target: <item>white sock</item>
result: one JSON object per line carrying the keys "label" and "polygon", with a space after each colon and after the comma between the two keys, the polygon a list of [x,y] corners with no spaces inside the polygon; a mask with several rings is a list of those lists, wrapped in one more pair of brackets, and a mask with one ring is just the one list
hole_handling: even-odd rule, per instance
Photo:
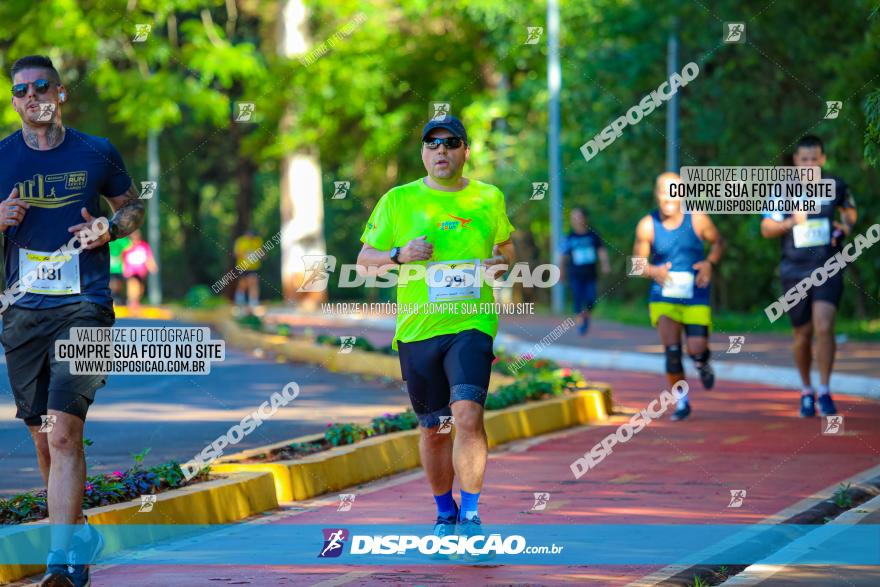
{"label": "white sock", "polygon": [[828,385],[820,384],[818,387],[818,393],[820,396],[824,395],[828,395],[830,392],[830,386]]}
{"label": "white sock", "polygon": [[814,391],[811,385],[810,386],[806,386],[802,387],[801,395],[813,395]]}

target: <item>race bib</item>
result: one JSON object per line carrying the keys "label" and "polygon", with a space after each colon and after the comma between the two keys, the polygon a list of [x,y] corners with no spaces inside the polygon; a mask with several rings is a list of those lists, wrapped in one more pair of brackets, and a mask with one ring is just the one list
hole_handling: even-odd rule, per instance
{"label": "race bib", "polygon": [[820,218],[818,219],[810,219],[800,224],[796,224],[793,228],[793,239],[795,248],[804,248],[820,246],[830,244],[831,238],[830,223],[827,218]]}
{"label": "race bib", "polygon": [[693,297],[695,275],[691,272],[669,272],[667,279],[661,293],[663,297],[688,299]]}
{"label": "race bib", "polygon": [[62,295],[77,294],[81,293],[79,255],[34,251],[21,248],[19,252],[19,282],[21,290],[30,293],[46,295]]}
{"label": "race bib", "polygon": [[596,263],[596,252],[594,246],[587,246],[585,247],[577,247],[572,250],[572,260],[575,265],[583,265]]}
{"label": "race bib", "polygon": [[451,261],[436,263],[429,263],[426,268],[426,277],[428,286],[430,302],[459,301],[463,300],[480,299],[480,283],[478,279],[478,273],[480,269],[480,262],[478,258],[473,260]]}

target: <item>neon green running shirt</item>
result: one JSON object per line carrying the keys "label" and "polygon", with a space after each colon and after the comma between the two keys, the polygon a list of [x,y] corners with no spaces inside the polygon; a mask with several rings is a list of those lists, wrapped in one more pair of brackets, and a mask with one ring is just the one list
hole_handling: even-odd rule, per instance
{"label": "neon green running shirt", "polygon": [[[495,186],[471,179],[461,191],[450,192],[432,189],[421,179],[393,188],[379,200],[361,237],[361,241],[379,250],[387,251],[396,246],[402,247],[423,234],[434,247],[431,260],[402,264],[397,287],[397,317],[393,348],[397,350],[397,341],[412,342],[476,328],[494,338],[498,328],[498,316],[493,307],[494,299],[491,286],[482,279],[458,282],[459,267],[470,268],[468,264],[461,266],[449,262],[483,260],[492,256],[493,245],[508,241],[514,229],[507,216],[503,193]],[[432,263],[440,263],[441,273],[435,265],[432,279],[415,275],[418,264],[427,270]],[[466,286],[455,290],[441,286],[462,284]],[[435,293],[435,301],[430,301],[430,289]]]}

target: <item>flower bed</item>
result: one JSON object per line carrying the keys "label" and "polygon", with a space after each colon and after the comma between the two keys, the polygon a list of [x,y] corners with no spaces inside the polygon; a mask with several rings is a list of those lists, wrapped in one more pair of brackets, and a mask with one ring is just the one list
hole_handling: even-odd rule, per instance
{"label": "flower bed", "polygon": [[[145,468],[141,465],[149,449],[134,456],[135,465],[124,471],[119,470],[109,473],[87,477],[82,505],[84,509],[125,502],[137,498],[142,495],[159,493],[208,479],[208,473],[205,469],[187,483],[179,464],[173,461]],[[0,524],[7,525],[36,521],[48,517],[47,502],[47,491],[43,489],[22,493],[6,499],[0,499]],[[83,443],[88,446],[92,443],[86,439]]]}
{"label": "flower bed", "polygon": [[[410,408],[402,412],[395,414],[387,413],[372,420],[369,424],[343,423],[328,424],[327,429],[322,437],[311,441],[292,443],[241,461],[245,463],[268,462],[287,460],[296,460],[338,446],[349,445],[368,438],[393,432],[416,429],[418,425],[417,416]],[[485,406],[485,410],[498,410],[514,405],[560,396],[575,390],[585,382],[581,372],[565,369],[560,369],[550,360],[537,365],[525,376],[488,394]],[[516,360],[502,356],[498,362]]]}

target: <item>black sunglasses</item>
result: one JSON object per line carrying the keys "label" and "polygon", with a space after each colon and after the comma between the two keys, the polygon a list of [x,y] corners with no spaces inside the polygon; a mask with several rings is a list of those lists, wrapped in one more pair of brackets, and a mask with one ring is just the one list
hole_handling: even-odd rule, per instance
{"label": "black sunglasses", "polygon": [[447,149],[454,150],[460,148],[464,142],[461,138],[457,137],[438,138],[434,137],[423,141],[426,148],[433,150],[438,149],[441,144],[446,146]]}
{"label": "black sunglasses", "polygon": [[[33,82],[34,88],[37,94],[45,94],[51,87],[51,81],[44,79],[38,79]],[[15,97],[20,98],[24,97],[28,91],[29,83],[20,83],[12,86],[12,93]]]}

